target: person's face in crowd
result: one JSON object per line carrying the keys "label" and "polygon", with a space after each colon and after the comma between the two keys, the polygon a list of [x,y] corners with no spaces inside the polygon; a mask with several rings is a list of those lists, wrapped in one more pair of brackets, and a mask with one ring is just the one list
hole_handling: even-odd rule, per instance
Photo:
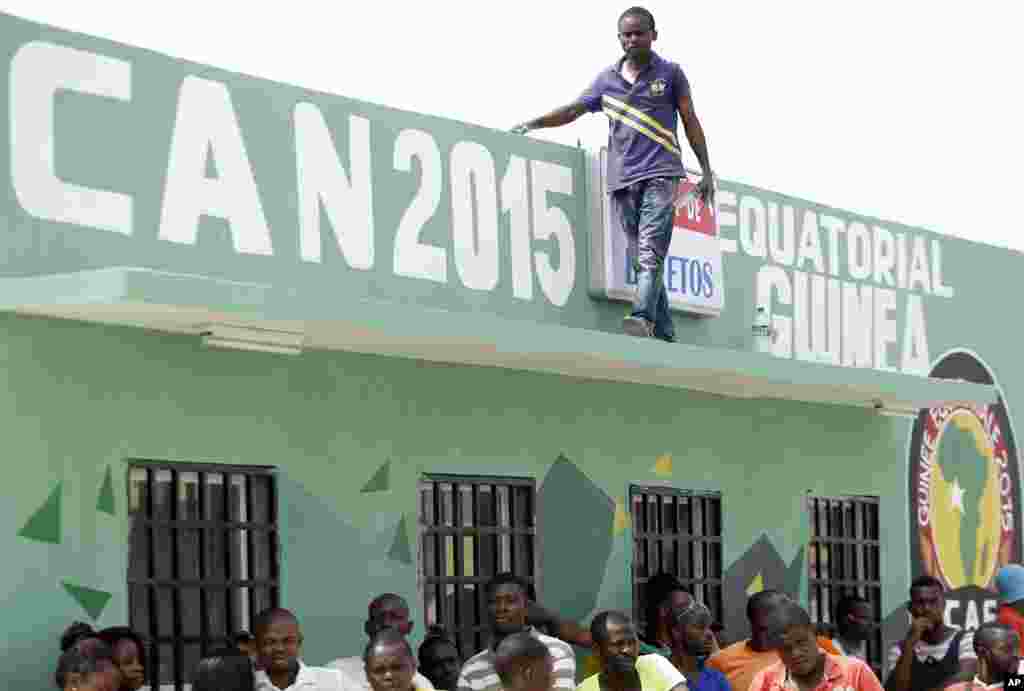
{"label": "person's face in crowd", "polygon": [[618,675],[628,674],[635,670],[636,661],[639,654],[639,641],[634,627],[631,623],[617,622],[609,620],[607,624],[607,640],[602,642],[595,641],[595,651],[602,668],[606,673]]}
{"label": "person's face in crowd", "polygon": [[651,27],[649,22],[645,17],[633,15],[627,15],[620,20],[618,27],[618,37],[624,52],[629,59],[645,60],[649,57],[653,41],[657,38],[657,34]]}
{"label": "person's face in crowd", "polygon": [[373,691],[411,691],[413,687],[412,679],[415,673],[415,667],[414,662],[405,645],[399,644],[377,645],[367,660],[365,668],[368,680]]}
{"label": "person's face in crowd", "polygon": [[423,652],[423,667],[420,672],[433,684],[435,688],[444,691],[455,691],[460,670],[461,663],[455,646],[445,640],[433,644]]}
{"label": "person's face in crowd", "polygon": [[240,651],[251,658],[255,656],[256,652],[255,647],[255,641],[252,639],[239,639],[237,642],[237,646]]}
{"label": "person's face in crowd", "polygon": [[1017,672],[1018,663],[1017,650],[1017,641],[1007,636],[983,646],[979,644],[977,651],[982,673],[987,673],[992,683],[1005,681],[1009,675]]}
{"label": "person's face in crowd", "polygon": [[872,609],[870,604],[866,603],[856,603],[851,609],[844,623],[842,634],[848,639],[854,641],[862,641],[867,639],[871,635],[872,621]]}
{"label": "person's face in crowd", "polygon": [[526,594],[519,585],[512,583],[497,585],[489,595],[488,607],[495,633],[507,635],[521,631],[525,628],[528,608]]}
{"label": "person's face in crowd", "polygon": [[692,602],[693,598],[688,592],[680,590],[675,590],[669,594],[658,610],[659,618],[671,628],[672,624],[669,616],[672,611],[686,607]]}
{"label": "person's face in crowd", "polygon": [[751,630],[751,646],[760,651],[775,649],[782,645],[782,634],[780,616],[780,610],[781,600],[777,603],[767,603],[756,609],[750,618]]}
{"label": "person's face in crowd", "polygon": [[711,653],[713,642],[713,634],[710,628],[711,621],[704,620],[699,619],[682,624],[677,624],[673,629],[673,646],[688,656],[699,657],[708,657]]}
{"label": "person's face in crowd", "polygon": [[554,662],[552,656],[548,655],[544,659],[534,661],[520,670],[514,677],[507,691],[551,691],[554,683]]}
{"label": "person's face in crowd", "polygon": [[302,637],[298,624],[292,621],[283,620],[273,622],[257,633],[257,648],[259,652],[260,665],[261,669],[269,674],[289,672],[296,663],[301,649]]}
{"label": "person's face in crowd", "polygon": [[145,672],[141,659],[141,652],[136,642],[129,639],[122,639],[116,643],[113,649],[114,661],[121,674],[121,681],[120,688],[124,691],[138,691],[145,683]]}
{"label": "person's face in crowd", "polygon": [[933,632],[941,630],[943,626],[943,616],[945,604],[945,598],[943,593],[938,587],[932,586],[911,589],[909,607],[911,615],[916,618],[928,618],[933,623],[928,632]]}
{"label": "person's face in crowd", "polygon": [[407,637],[413,628],[413,623],[410,619],[410,614],[408,609],[402,601],[392,598],[386,598],[377,602],[370,608],[369,617],[364,627],[368,636],[372,637],[384,629],[392,628]]}
{"label": "person's face in crowd", "polygon": [[93,675],[96,679],[97,688],[104,690],[108,689],[114,691],[122,687],[122,673],[113,660],[105,659],[98,664],[99,670]]}
{"label": "person's face in crowd", "polygon": [[782,644],[779,650],[779,656],[786,667],[793,676],[800,677],[805,677],[811,674],[819,663],[821,654],[818,648],[815,629],[811,626],[794,626],[786,630],[782,636]]}
{"label": "person's face in crowd", "polygon": [[84,674],[72,673],[68,675],[65,684],[64,691],[117,691],[119,679],[119,675],[107,670],[98,672],[91,674]]}

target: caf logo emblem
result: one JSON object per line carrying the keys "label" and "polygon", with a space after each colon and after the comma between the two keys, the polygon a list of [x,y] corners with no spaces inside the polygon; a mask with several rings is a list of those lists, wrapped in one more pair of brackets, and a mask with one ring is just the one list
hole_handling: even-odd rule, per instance
{"label": "caf logo emblem", "polygon": [[[921,411],[913,426],[910,449],[909,503],[911,510],[911,543],[914,576],[926,574],[938,577],[951,591],[970,586],[987,589],[1000,566],[1019,561],[1018,545],[1021,528],[1019,505],[1019,477],[1016,447],[1005,405],[1001,397],[997,403],[987,406],[952,406]],[[932,370],[931,377],[965,380],[992,385],[995,381],[988,369],[975,355],[962,351],[955,351],[944,356]]]}
{"label": "caf logo emblem", "polygon": [[654,80],[651,84],[650,88],[652,95],[656,96],[660,96],[665,92],[667,85],[664,79],[659,78]]}

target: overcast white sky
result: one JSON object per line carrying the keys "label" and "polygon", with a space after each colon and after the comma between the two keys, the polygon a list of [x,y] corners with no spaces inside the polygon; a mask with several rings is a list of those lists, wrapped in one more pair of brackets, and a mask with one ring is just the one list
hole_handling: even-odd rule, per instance
{"label": "overcast white sky", "polygon": [[[1024,156],[1021,28],[1024,24],[1024,3],[977,0],[970,2],[791,0],[715,0],[702,3],[656,0],[644,4],[654,13],[660,33],[654,49],[682,65],[692,84],[695,104],[707,135],[713,168],[720,176],[862,213],[1024,251],[1020,165]],[[574,98],[600,69],[619,57],[615,22],[628,1],[417,2],[412,0],[247,2],[180,0],[1,0],[0,8],[13,14],[228,69],[409,110],[442,115],[503,130]],[[568,127],[535,135],[596,150],[606,139],[606,118],[594,114]]]}

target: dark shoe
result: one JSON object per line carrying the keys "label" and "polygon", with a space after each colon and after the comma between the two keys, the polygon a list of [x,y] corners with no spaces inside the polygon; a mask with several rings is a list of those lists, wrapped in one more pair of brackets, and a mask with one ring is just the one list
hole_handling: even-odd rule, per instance
{"label": "dark shoe", "polygon": [[623,330],[628,334],[636,337],[647,338],[653,337],[654,324],[643,317],[628,315],[623,320]]}

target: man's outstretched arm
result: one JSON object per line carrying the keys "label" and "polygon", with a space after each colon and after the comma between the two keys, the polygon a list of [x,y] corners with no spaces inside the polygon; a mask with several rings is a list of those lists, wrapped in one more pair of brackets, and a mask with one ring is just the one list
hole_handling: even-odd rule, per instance
{"label": "man's outstretched arm", "polygon": [[518,125],[511,130],[515,133],[520,134],[537,129],[557,127],[572,123],[589,110],[582,102],[578,101],[556,109],[545,115]]}

